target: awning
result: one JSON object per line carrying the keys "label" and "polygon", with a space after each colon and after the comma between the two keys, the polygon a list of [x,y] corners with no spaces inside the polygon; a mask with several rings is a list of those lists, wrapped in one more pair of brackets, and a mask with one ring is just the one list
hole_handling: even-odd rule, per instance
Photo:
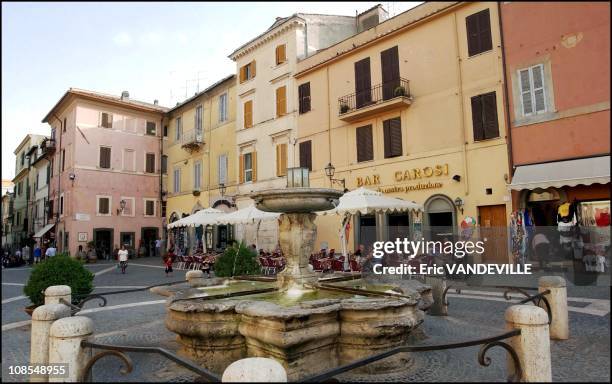
{"label": "awning", "polygon": [[551,187],[559,188],[564,186],[589,185],[597,183],[605,184],[610,182],[610,156],[602,156],[597,157],[538,164],[519,166],[516,169],[512,182],[508,187],[513,190],[521,190],[526,189],[530,190],[539,188],[544,189]]}
{"label": "awning", "polygon": [[33,237],[36,238],[40,238],[44,236],[55,224],[48,224],[36,233]]}

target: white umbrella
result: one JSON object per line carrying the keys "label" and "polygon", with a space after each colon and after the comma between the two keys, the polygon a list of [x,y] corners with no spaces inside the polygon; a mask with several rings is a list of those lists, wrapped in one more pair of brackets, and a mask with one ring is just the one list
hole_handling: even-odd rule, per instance
{"label": "white umbrella", "polygon": [[331,210],[316,212],[320,215],[328,215],[335,214],[344,215],[343,223],[340,235],[344,260],[344,268],[348,270],[348,258],[346,254],[346,247],[345,232],[346,226],[349,222],[348,217],[357,213],[366,214],[382,212],[423,211],[422,205],[397,198],[384,196],[381,192],[374,191],[361,187],[356,190],[346,193],[340,197],[338,206]]}
{"label": "white umbrella", "polygon": [[222,224],[246,224],[257,223],[255,238],[256,247],[258,247],[258,233],[261,222],[266,221],[277,220],[281,213],[265,212],[258,209],[253,205],[250,206],[224,215],[217,219],[217,223]]}
{"label": "white umbrella", "polygon": [[203,225],[212,225],[217,224],[217,218],[224,214],[224,212],[213,208],[206,208],[195,213],[187,217],[181,219],[168,225],[168,228],[187,227],[193,227]]}
{"label": "white umbrella", "polygon": [[280,215],[280,213],[269,212],[265,212],[258,209],[253,205],[227,214],[226,214],[217,218],[217,222],[220,224],[246,224],[258,222],[263,221],[276,220]]}

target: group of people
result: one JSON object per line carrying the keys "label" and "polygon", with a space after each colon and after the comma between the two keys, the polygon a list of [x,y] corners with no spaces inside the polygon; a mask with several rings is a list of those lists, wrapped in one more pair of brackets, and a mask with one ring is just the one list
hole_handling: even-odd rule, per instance
{"label": "group of people", "polygon": [[13,252],[9,248],[5,248],[2,255],[2,267],[5,268],[15,267],[23,265],[28,265],[37,264],[47,259],[56,256],[57,250],[54,243],[43,249],[37,243],[32,250],[27,244],[21,248],[17,248]]}

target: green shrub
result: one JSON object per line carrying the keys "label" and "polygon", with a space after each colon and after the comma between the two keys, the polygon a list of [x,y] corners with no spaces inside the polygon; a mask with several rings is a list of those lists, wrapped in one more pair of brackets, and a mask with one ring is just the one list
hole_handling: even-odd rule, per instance
{"label": "green shrub", "polygon": [[246,275],[253,275],[260,274],[260,267],[257,261],[257,254],[243,243],[239,243],[227,248],[222,256],[218,258],[214,266],[214,271],[216,276],[223,277]]}
{"label": "green shrub", "polygon": [[44,290],[50,286],[57,285],[67,285],[71,287],[73,303],[78,303],[80,297],[90,294],[93,289],[93,282],[94,274],[83,267],[80,262],[65,255],[59,254],[39,264],[35,265],[28,281],[24,288],[24,293],[29,297],[31,302],[36,305],[40,305],[44,304]]}

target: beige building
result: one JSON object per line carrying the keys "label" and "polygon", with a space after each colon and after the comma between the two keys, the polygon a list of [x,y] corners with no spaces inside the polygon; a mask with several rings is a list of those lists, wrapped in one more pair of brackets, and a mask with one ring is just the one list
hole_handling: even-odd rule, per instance
{"label": "beige building", "polygon": [[[165,199],[162,203],[166,223],[171,223],[186,215],[192,214],[203,208],[212,207],[226,211],[234,210],[234,197],[237,191],[237,159],[235,155],[236,135],[236,75],[231,75],[226,77],[169,110],[164,117],[164,130],[162,164],[163,194]],[[207,228],[208,248],[220,249],[225,247],[228,241],[233,235],[231,226],[211,227]]]}
{"label": "beige building", "polygon": [[[297,165],[296,152],[298,97],[294,76],[298,61],[311,55],[356,33],[358,28],[387,16],[379,6],[367,11],[368,19],[362,13],[359,17],[304,14],[300,13],[284,18],[278,18],[269,29],[232,52],[229,57],[236,62],[238,79],[236,105],[236,136],[239,186],[236,197],[236,204],[239,209],[254,204],[248,195],[254,191],[285,187],[286,168]],[[259,232],[260,243],[263,248],[273,248],[277,241],[276,222],[262,223]],[[237,238],[254,239],[253,228],[247,228],[248,233],[239,233]]]}
{"label": "beige building", "polygon": [[[468,216],[473,217],[481,227],[506,227],[511,204],[507,187],[508,161],[503,103],[503,80],[497,3],[432,2],[420,5],[298,62],[294,95],[301,111],[297,116],[299,157],[301,165],[311,168],[310,186],[342,188],[342,181],[331,183],[324,170],[334,168],[333,179],[343,180],[349,190],[362,186],[424,205],[424,217],[413,218],[400,214],[356,217],[352,222],[349,249],[378,240],[408,236],[407,229],[412,222],[425,229],[425,236],[446,237],[458,234],[459,223]],[[340,218],[331,216],[317,218],[319,231],[317,245],[327,243],[333,248],[340,249],[338,237]],[[493,251],[506,241],[502,236],[489,244],[488,261],[506,262],[508,258],[504,251]]]}

